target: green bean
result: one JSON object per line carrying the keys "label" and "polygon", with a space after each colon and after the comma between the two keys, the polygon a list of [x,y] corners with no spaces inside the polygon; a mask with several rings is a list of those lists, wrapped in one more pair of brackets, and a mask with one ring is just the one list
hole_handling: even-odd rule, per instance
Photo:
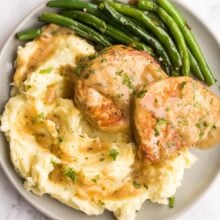
{"label": "green bean", "polygon": [[167,51],[169,55],[172,65],[173,63],[174,69],[175,71],[179,71],[179,70],[182,65],[182,61],[174,43],[170,37],[163,29],[159,27],[154,25],[150,18],[145,15],[142,11],[132,7],[128,5],[118,3],[110,1],[107,2],[117,11],[127,16],[132,17],[143,23],[150,32],[156,36]]}
{"label": "green bean", "polygon": [[76,33],[85,38],[91,40],[104,46],[110,46],[111,44],[106,37],[102,35],[90,28],[85,25],[63,16],[53,13],[43,13],[39,18],[40,21],[43,21],[49,23],[54,23],[60,25],[65,26],[76,32]]}
{"label": "green bean", "polygon": [[106,2],[103,3],[103,7],[102,9],[106,15],[108,15],[110,19],[109,18],[110,22],[112,20],[117,23],[123,25],[121,26],[125,28],[125,30],[131,31],[133,34],[138,36],[142,38],[147,43],[154,48],[157,55],[162,61],[164,67],[168,74],[172,74],[172,66],[171,64],[168,56],[162,45],[154,38],[146,32],[146,31],[126,17],[116,11]]}
{"label": "green bean", "polygon": [[197,62],[193,56],[190,50],[188,49],[189,56],[190,60],[190,69],[191,73],[193,73],[196,77],[202,81],[206,81],[205,80],[204,76],[203,76],[199,66]]}
{"label": "green bean", "polygon": [[149,17],[154,24],[155,25],[162,28],[162,29],[167,30],[167,28],[163,21],[155,14],[149,11],[145,11],[144,14]]}
{"label": "green bean", "polygon": [[98,10],[98,6],[94,4],[87,2],[85,2],[81,0],[52,0],[47,3],[47,6],[52,7],[56,7],[60,8],[76,10],[80,10],[84,12],[87,12],[96,16],[102,19],[103,20],[107,20],[106,16],[101,13],[100,14],[100,10]]}
{"label": "green bean", "polygon": [[[167,30],[167,28],[165,24],[163,22],[155,13],[148,11],[144,11],[144,14],[150,18],[153,23],[157,26],[163,28],[161,29]],[[93,0],[92,2],[96,4],[100,4],[105,1],[103,0]],[[125,5],[126,3],[120,1],[112,0],[110,1],[114,1],[122,4],[124,3]],[[138,22],[141,27],[143,24],[142,25],[140,24],[142,23]]]}
{"label": "green bean", "polygon": [[98,30],[103,33],[107,32],[106,31],[107,26],[105,22],[97,17],[87,13],[79,11],[75,11],[71,10],[72,11],[66,11],[62,13],[61,14],[61,15],[72,18],[72,19],[83,22],[84,23],[91,25],[96,28],[98,27]]}
{"label": "green bean", "polygon": [[22,31],[16,34],[16,38],[19,40],[25,41],[30,40],[32,40],[37,37],[40,36],[41,32],[41,29],[39,28],[33,28],[31,29],[27,29],[29,30]]}
{"label": "green bean", "polygon": [[95,28],[101,32],[105,34],[115,40],[119,43],[122,43],[127,45],[132,46],[140,50],[143,50],[149,52],[151,55],[152,53],[152,49],[147,46],[139,42],[127,35],[123,32],[108,24],[102,20],[98,18],[93,15],[84,12],[76,11],[65,11],[67,12],[63,12],[62,15],[75,19],[81,22],[89,25]]}
{"label": "green bean", "polygon": [[49,1],[47,4],[48,7],[63,8],[68,9],[85,10],[90,13],[95,14],[96,14],[97,10],[97,5],[90,3],[79,0],[51,0],[53,1]]}
{"label": "green bean", "polygon": [[169,0],[157,0],[158,4],[165,10],[166,10],[168,14],[170,14],[176,22],[182,32],[187,43],[189,48],[190,48],[191,52],[195,58],[199,65],[202,73],[206,81],[209,86],[215,83],[215,80],[211,71],[208,65],[196,40],[194,36],[186,22],[179,13],[173,5]]}
{"label": "green bean", "polygon": [[157,5],[156,3],[146,0],[138,0],[138,8],[145,10],[148,10],[153,11],[159,15],[160,17],[168,27],[176,43],[179,53],[181,54],[183,66],[182,64],[182,74],[185,76],[189,76],[190,72],[190,61],[187,46],[184,38],[178,26],[171,16],[162,8]]}

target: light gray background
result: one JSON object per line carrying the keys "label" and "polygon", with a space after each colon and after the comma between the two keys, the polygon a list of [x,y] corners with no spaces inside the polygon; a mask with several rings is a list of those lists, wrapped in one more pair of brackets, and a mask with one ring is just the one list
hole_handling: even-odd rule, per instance
{"label": "light gray background", "polygon": [[[21,198],[11,185],[7,179],[0,167],[0,220],[46,220],[47,218],[42,215],[28,204],[23,198]],[[1,9],[0,18],[0,48],[2,47],[5,41],[12,31],[16,26],[28,13],[31,10],[45,0],[6,0],[0,0]],[[219,203],[218,199],[220,195],[220,175],[206,194],[194,207],[182,216],[177,219],[179,220],[220,220],[220,214]],[[215,33],[220,43],[220,0],[178,0],[183,2],[188,6],[189,6],[210,26],[211,30]]]}

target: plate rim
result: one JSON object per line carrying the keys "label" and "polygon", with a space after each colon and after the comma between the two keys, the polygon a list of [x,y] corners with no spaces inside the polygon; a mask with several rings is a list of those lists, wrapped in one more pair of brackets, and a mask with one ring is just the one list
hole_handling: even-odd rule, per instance
{"label": "plate rim", "polygon": [[[15,181],[15,180],[8,170],[7,166],[5,166],[2,160],[2,158],[0,155],[0,167],[2,170],[4,174],[15,189],[20,196],[25,199],[25,201],[38,211],[43,215],[52,219],[57,220],[63,220],[59,218],[58,218],[51,213],[46,210],[43,209],[41,205],[37,204],[30,199],[28,197],[26,191],[22,192],[19,188],[18,184]],[[41,9],[45,7],[46,7],[46,2],[42,2],[27,13],[23,16],[23,17],[8,35],[8,39],[6,35],[6,40],[4,40],[2,48],[0,50],[0,58],[2,57],[10,41],[14,38],[20,27],[21,26]],[[194,13],[192,7],[187,3],[184,4],[183,1],[177,0],[172,0],[175,4],[179,5],[182,7],[192,15],[195,19],[201,23],[213,38],[217,44],[220,51],[220,40],[216,35],[214,32],[213,28],[207,25],[204,18],[199,16],[198,13]],[[220,174],[220,167],[218,171],[212,180],[210,182],[207,187],[205,187],[195,200],[188,205],[187,205],[182,209],[175,214],[173,214],[172,218],[174,219],[181,216],[193,208],[198,202],[200,200],[207,194],[213,186],[216,181],[216,180]],[[59,200],[58,202],[62,204]],[[0,146],[0,147],[4,147],[5,146]],[[20,174],[15,173],[18,175]]]}

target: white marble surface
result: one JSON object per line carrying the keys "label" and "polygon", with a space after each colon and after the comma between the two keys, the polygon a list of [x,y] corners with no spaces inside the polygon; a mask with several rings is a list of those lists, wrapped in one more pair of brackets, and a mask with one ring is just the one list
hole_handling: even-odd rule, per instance
{"label": "white marble surface", "polygon": [[[15,190],[9,182],[0,167],[0,220],[47,220],[47,218],[45,217],[28,204]],[[1,5],[0,22],[0,48],[2,47],[5,41],[11,32],[26,14],[36,6],[44,0],[10,0],[6,1],[4,0],[0,0]],[[220,214],[218,197],[220,196],[220,176],[219,176],[208,192],[203,197],[195,206],[182,216],[177,219],[179,220],[220,220]],[[212,31],[216,33],[216,34],[220,43],[220,0],[181,0],[185,4],[193,8],[194,11],[198,13],[201,18],[209,25]]]}

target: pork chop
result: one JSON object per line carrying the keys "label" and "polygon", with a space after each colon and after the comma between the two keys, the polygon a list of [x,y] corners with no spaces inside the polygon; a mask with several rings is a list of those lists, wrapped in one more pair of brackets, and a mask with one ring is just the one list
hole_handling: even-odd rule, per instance
{"label": "pork chop", "polygon": [[117,131],[121,129],[127,129],[129,126],[130,108],[131,98],[138,86],[142,84],[147,84],[156,80],[160,80],[166,78],[167,76],[160,67],[160,66],[152,56],[143,51],[138,51],[129,47],[117,45],[105,49],[97,56],[87,64],[87,66],[82,73],[82,78],[77,81],[75,87],[75,101],[77,105],[85,114],[90,122],[98,128],[104,131]]}
{"label": "pork chop", "polygon": [[139,94],[142,94],[141,97],[135,97],[134,122],[136,135],[136,139],[140,149],[143,151],[147,158],[153,162],[158,162],[178,153],[179,151],[192,146],[196,146],[205,148],[213,146],[220,141],[220,99],[210,91],[209,91],[207,87],[189,77],[178,77],[161,80],[161,81],[152,83],[139,89]]}

